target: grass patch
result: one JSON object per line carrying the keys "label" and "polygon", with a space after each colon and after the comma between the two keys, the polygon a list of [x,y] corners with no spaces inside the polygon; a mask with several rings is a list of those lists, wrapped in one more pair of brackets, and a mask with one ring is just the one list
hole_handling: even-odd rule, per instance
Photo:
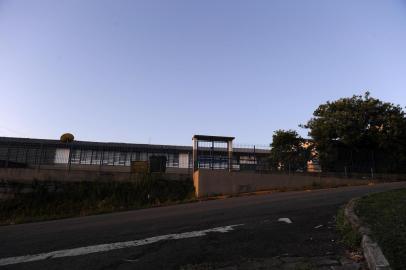
{"label": "grass patch", "polygon": [[389,261],[392,269],[406,269],[406,189],[399,189],[391,191],[369,195],[364,197],[358,201],[355,207],[356,214],[369,226],[372,231],[374,240],[377,241],[386,257]]}
{"label": "grass patch", "polygon": [[343,207],[339,209],[339,210],[336,217],[336,227],[337,229],[340,233],[342,237],[341,241],[350,249],[354,250],[358,250],[360,247],[361,242],[362,238],[358,231],[354,230],[351,225],[346,219],[344,213],[344,207]]}
{"label": "grass patch", "polygon": [[307,262],[301,262],[296,265],[295,264],[294,270],[313,270],[318,268],[312,263],[308,262]]}
{"label": "grass patch", "polygon": [[29,193],[20,192],[12,199],[0,201],[0,224],[13,224],[53,219],[88,215],[148,207],[153,206],[170,204],[194,200],[194,189],[192,181],[176,181],[150,177],[145,177],[144,179],[134,182],[116,182],[118,181],[100,182],[95,181],[89,182],[54,182],[50,181],[44,182],[33,181],[29,187],[30,191]]}

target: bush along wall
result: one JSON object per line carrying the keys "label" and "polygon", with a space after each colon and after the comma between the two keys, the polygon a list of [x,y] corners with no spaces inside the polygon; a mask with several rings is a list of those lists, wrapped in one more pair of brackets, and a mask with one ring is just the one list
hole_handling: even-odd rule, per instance
{"label": "bush along wall", "polygon": [[87,215],[132,209],[190,201],[194,199],[194,189],[192,180],[182,181],[167,180],[159,176],[146,176],[142,179],[135,182],[99,181],[67,182],[47,181],[43,182],[35,181],[31,183],[29,188],[22,188],[19,190],[31,190],[27,192],[16,193],[12,199],[0,201],[0,224],[11,224],[43,220]]}

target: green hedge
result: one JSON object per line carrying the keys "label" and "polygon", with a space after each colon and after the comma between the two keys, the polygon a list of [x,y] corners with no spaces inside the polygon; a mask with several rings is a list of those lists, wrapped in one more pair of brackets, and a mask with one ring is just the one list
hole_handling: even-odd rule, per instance
{"label": "green hedge", "polygon": [[192,180],[178,181],[161,179],[161,178],[148,177],[136,182],[115,182],[111,181],[107,182],[90,181],[82,182],[56,182],[51,181],[43,182],[33,181],[30,186],[31,192],[25,193],[20,192],[12,199],[4,201],[0,201],[0,224],[10,224],[85,215],[148,207],[164,204],[168,204],[191,200],[194,198],[194,189]]}

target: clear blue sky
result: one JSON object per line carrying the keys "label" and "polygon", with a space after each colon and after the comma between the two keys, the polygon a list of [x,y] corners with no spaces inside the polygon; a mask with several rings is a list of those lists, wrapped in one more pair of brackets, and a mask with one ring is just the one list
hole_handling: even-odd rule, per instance
{"label": "clear blue sky", "polygon": [[304,135],[308,132],[297,127],[307,121],[319,103],[370,90],[374,97],[406,106],[406,1],[400,0],[266,0],[262,1],[210,0],[160,0],[131,1],[69,0],[65,1],[43,0],[34,1],[0,0],[0,136],[11,136],[45,138],[58,138],[64,132],[72,132],[78,140],[112,141],[165,144],[191,144],[191,136],[196,133],[235,136],[240,143],[269,144],[274,130],[294,128]]}

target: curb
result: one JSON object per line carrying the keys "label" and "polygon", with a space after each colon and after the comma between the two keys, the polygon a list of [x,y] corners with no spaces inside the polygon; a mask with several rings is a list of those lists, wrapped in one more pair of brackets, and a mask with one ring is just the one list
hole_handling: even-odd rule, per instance
{"label": "curb", "polygon": [[355,203],[360,198],[356,198],[349,201],[349,203],[345,206],[344,213],[346,219],[350,222],[351,226],[361,234],[362,238],[361,245],[363,252],[363,254],[370,270],[391,270],[390,265],[378,244],[372,240],[371,235],[371,231],[368,227],[363,224],[359,218],[355,213],[354,208]]}

